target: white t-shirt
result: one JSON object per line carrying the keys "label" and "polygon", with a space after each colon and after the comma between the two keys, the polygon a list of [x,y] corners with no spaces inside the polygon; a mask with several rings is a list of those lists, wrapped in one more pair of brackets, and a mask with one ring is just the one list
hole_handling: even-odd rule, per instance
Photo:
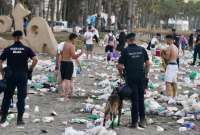
{"label": "white t-shirt", "polygon": [[155,37],[153,39],[152,37],[151,44],[154,45],[155,45],[159,43],[158,39]]}
{"label": "white t-shirt", "polygon": [[66,42],[60,42],[62,43],[58,44],[57,48],[57,52],[59,55],[62,51],[64,47],[65,43]]}
{"label": "white t-shirt", "polygon": [[94,34],[92,32],[88,31],[84,34],[84,39],[86,40],[86,44],[93,44],[93,40]]}

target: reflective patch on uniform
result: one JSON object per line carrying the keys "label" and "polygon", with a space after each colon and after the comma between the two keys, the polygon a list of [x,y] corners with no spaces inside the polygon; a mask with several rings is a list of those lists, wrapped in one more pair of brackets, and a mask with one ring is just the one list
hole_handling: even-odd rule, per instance
{"label": "reflective patch on uniform", "polygon": [[11,51],[20,51],[24,50],[24,48],[10,48]]}
{"label": "reflective patch on uniform", "polygon": [[23,52],[19,51],[13,51],[13,54],[21,54]]}
{"label": "reflective patch on uniform", "polygon": [[137,58],[142,57],[140,56],[144,53],[140,52],[131,52],[133,53],[129,53],[127,54],[133,58]]}

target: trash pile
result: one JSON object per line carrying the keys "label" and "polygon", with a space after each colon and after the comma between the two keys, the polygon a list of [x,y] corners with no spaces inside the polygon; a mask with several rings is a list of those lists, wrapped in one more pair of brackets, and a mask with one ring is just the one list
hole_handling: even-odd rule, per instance
{"label": "trash pile", "polygon": [[69,127],[67,128],[66,128],[64,133],[61,135],[117,135],[117,133],[116,132],[111,130],[107,130],[106,128],[102,127],[95,127],[95,128],[84,131],[78,131],[72,128],[73,127]]}
{"label": "trash pile", "polygon": [[[160,58],[155,56],[152,61],[152,65],[151,72],[149,76],[150,77],[150,81],[148,85],[148,89],[145,96],[145,110],[148,115],[157,115],[161,117],[170,117],[176,120],[180,127],[179,131],[187,131],[183,128],[190,129],[184,125],[188,125],[188,123],[192,123],[191,129],[198,131],[200,126],[195,125],[192,121],[200,120],[200,86],[199,88],[200,82],[200,77],[199,75],[200,71],[197,67],[193,69],[184,67],[188,67],[188,62],[187,64],[182,60],[178,78],[179,79],[178,84],[178,94],[176,98],[172,98],[165,96],[165,90],[164,73],[160,73]],[[112,91],[113,87],[117,86],[117,83],[120,82],[115,66],[114,62],[106,65],[103,59],[99,58],[97,62],[101,61],[105,65],[108,72],[106,73],[98,73],[96,72],[92,75],[88,75],[89,78],[94,78],[95,82],[94,84],[98,89],[91,91],[92,95],[86,101],[83,105],[84,106],[81,112],[88,113],[88,117],[84,119],[80,119],[73,123],[80,123],[85,124],[87,128],[93,128],[97,126],[102,126],[104,111],[105,103],[109,96]],[[94,104],[94,100],[99,100],[105,102],[100,105]],[[156,128],[160,131],[164,131],[161,126]],[[124,110],[129,110],[127,111],[130,115],[130,108],[124,108]],[[111,124],[112,122],[108,120],[107,123],[107,129],[109,126],[108,122]]]}
{"label": "trash pile", "polygon": [[32,80],[28,82],[29,86],[37,92],[37,91],[40,92],[56,92],[57,82],[56,77],[54,72],[55,68],[55,61],[53,60],[39,60],[35,70],[34,73],[36,75],[33,75]]}
{"label": "trash pile", "polygon": [[[186,60],[192,57],[186,56],[185,55],[186,61],[181,61],[181,65],[178,78],[178,94],[176,98],[172,98],[165,96],[165,90],[164,73],[160,72],[160,57],[155,57],[151,60],[152,62],[151,71],[149,75],[149,80],[148,89],[145,95],[145,109],[147,116],[155,115],[161,117],[170,117],[174,119],[176,123],[180,126],[179,131],[182,132],[190,130],[200,131],[199,125],[195,124],[195,121],[200,120],[200,70],[198,67],[190,68]],[[81,67],[83,71],[80,75],[85,79],[92,80],[92,85],[95,89],[87,89],[87,84],[84,83],[84,87],[79,86],[79,84],[75,85],[75,87],[73,95],[76,97],[86,97],[85,101],[83,102],[79,112],[85,116],[81,117],[75,117],[72,119],[62,122],[63,125],[67,126],[67,127],[62,135],[116,135],[116,132],[107,129],[111,126],[112,122],[116,128],[117,126],[117,118],[113,121],[110,120],[109,115],[106,119],[106,123],[104,128],[103,125],[103,121],[106,102],[111,93],[118,83],[122,81],[119,77],[115,61],[111,61],[108,64],[103,56],[95,56],[93,61],[88,61],[81,58],[80,61]],[[54,59],[50,60],[40,60],[37,66],[34,74],[31,81],[28,82],[31,89],[30,93],[34,94],[50,92],[56,92],[58,87],[58,86],[54,72],[55,66],[55,60]],[[58,115],[55,111],[51,111],[48,116],[36,117],[31,118],[33,123],[50,123],[55,121],[55,117]],[[130,116],[130,102],[124,102],[127,104],[122,111],[124,116]],[[4,127],[8,126],[10,122],[17,117],[13,114],[9,114],[7,122],[0,126]],[[79,131],[70,126],[80,124],[85,125],[85,130]],[[40,112],[40,107],[36,105],[34,107],[34,113],[36,114]],[[162,133],[165,129],[160,126],[156,126],[156,130]],[[25,120],[30,118],[30,114],[26,112],[24,115]],[[153,119],[147,119],[147,123],[153,125]],[[30,109],[29,105],[26,105],[26,110]],[[83,79],[78,81],[84,81]],[[186,52],[185,54],[190,54]]]}

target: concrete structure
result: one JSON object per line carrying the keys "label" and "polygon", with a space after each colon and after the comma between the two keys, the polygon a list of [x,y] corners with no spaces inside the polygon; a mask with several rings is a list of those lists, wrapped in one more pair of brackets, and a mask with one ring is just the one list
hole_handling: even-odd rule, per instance
{"label": "concrete structure", "polygon": [[0,33],[2,33],[6,32],[10,30],[12,25],[12,21],[10,17],[8,16],[0,16]]}

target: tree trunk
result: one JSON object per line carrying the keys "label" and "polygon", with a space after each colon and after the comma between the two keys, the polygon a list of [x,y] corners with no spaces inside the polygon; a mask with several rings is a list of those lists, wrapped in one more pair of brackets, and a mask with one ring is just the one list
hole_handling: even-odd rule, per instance
{"label": "tree trunk", "polygon": [[61,20],[64,20],[63,14],[64,12],[64,8],[65,0],[61,0],[61,6],[59,11]]}
{"label": "tree trunk", "polygon": [[108,24],[108,29],[111,30],[111,22],[112,8],[112,1],[110,0],[108,2],[108,17],[107,24],[108,22],[107,26]]}
{"label": "tree trunk", "polygon": [[132,17],[133,9],[133,0],[129,0],[128,11],[128,21],[127,19],[128,32],[132,32],[133,29],[132,24],[132,19],[133,15]]}
{"label": "tree trunk", "polygon": [[15,5],[17,5],[17,3],[21,2],[19,1],[21,0],[15,0]]}
{"label": "tree trunk", "polygon": [[80,4],[79,7],[80,11],[79,9],[79,15],[78,22],[79,26],[83,27],[84,15],[84,1],[80,0],[79,0]]}
{"label": "tree trunk", "polygon": [[49,20],[49,15],[51,3],[51,0],[49,0],[48,5],[47,13],[46,14],[46,20]]}
{"label": "tree trunk", "polygon": [[56,20],[59,21],[60,19],[60,0],[57,0],[57,4],[56,2],[57,7],[56,16]]}
{"label": "tree trunk", "polygon": [[97,17],[96,24],[97,22],[96,27],[100,32],[101,28],[101,20],[102,6],[102,0],[98,0],[98,8]]}
{"label": "tree trunk", "polygon": [[67,14],[67,0],[62,0],[64,1],[63,8],[63,20],[66,20]]}
{"label": "tree trunk", "polygon": [[53,24],[55,17],[55,0],[51,0],[51,23],[52,21],[51,25],[52,31],[53,29]]}
{"label": "tree trunk", "polygon": [[42,17],[44,16],[44,0],[40,0],[39,3],[39,16]]}

